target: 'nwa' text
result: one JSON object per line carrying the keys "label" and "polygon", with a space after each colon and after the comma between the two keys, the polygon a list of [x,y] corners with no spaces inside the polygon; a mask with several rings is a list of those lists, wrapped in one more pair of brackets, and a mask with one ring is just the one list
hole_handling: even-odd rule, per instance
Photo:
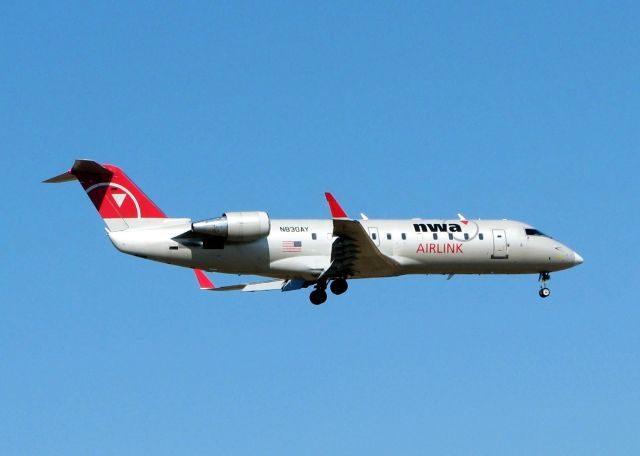
{"label": "'nwa' text", "polygon": [[415,232],[451,232],[462,232],[462,228],[459,224],[451,223],[448,224],[444,223],[417,223],[413,225]]}

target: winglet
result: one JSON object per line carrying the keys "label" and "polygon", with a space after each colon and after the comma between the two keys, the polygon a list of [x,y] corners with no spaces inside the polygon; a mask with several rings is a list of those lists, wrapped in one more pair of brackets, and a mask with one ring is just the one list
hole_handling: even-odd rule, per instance
{"label": "winglet", "polygon": [[331,212],[332,218],[348,218],[347,214],[342,208],[333,195],[329,192],[325,192],[325,196],[329,206]]}
{"label": "winglet", "polygon": [[204,273],[201,269],[194,269],[195,274],[201,289],[204,290],[211,290],[216,289],[214,285],[211,281]]}
{"label": "winglet", "polygon": [[466,225],[469,223],[467,219],[460,213],[457,214],[461,222]]}

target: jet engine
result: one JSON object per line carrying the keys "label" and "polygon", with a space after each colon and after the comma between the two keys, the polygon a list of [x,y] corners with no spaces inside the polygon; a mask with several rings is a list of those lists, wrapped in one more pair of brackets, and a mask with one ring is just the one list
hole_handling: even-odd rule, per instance
{"label": "jet engine", "polygon": [[258,211],[253,212],[230,212],[224,213],[221,217],[192,223],[192,231],[196,233],[217,237],[232,243],[236,243],[253,241],[268,236],[270,232],[270,220],[267,212]]}

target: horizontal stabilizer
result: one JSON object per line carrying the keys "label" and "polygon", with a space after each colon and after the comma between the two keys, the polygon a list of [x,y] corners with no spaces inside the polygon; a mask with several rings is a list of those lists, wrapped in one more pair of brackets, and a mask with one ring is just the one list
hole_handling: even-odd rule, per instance
{"label": "horizontal stabilizer", "polygon": [[66,172],[61,174],[50,178],[43,181],[43,183],[62,183],[77,180],[77,177],[69,171]]}
{"label": "horizontal stabilizer", "polygon": [[74,164],[70,170],[66,172],[43,181],[43,183],[61,183],[76,180],[79,174],[100,175],[111,175],[113,172],[94,161],[81,159],[79,160],[75,160]]}
{"label": "horizontal stabilizer", "polygon": [[284,280],[274,280],[276,281],[257,282],[242,284],[213,288],[207,290],[214,291],[238,291],[249,292],[268,291],[281,290],[285,282]]}

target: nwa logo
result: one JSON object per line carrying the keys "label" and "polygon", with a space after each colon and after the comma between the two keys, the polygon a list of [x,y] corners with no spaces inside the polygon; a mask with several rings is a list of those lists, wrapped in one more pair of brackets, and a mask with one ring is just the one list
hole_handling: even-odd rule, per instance
{"label": "nwa logo", "polygon": [[414,230],[416,232],[462,232],[462,229],[460,225],[455,223],[425,223],[421,223],[419,224],[413,224]]}

